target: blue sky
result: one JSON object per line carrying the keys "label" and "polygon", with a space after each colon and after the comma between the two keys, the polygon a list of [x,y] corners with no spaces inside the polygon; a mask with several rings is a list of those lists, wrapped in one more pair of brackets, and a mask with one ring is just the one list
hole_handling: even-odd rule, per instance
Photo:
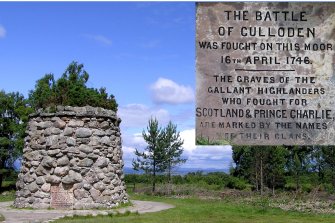
{"label": "blue sky", "polygon": [[29,91],[34,88],[35,82],[46,73],[53,73],[56,78],[60,77],[70,62],[77,61],[84,64],[86,71],[91,75],[87,86],[97,88],[106,87],[108,92],[115,95],[119,106],[118,114],[123,120],[121,125],[123,140],[123,147],[125,166],[131,167],[134,148],[145,148],[145,143],[141,136],[141,132],[146,126],[150,116],[155,116],[164,127],[170,119],[177,125],[184,142],[184,156],[189,160],[182,166],[188,168],[227,168],[231,162],[231,151],[229,147],[195,147],[194,142],[195,116],[194,118],[195,96],[195,4],[190,2],[50,2],[0,2],[0,9],[0,88],[7,92],[18,91],[27,96]]}

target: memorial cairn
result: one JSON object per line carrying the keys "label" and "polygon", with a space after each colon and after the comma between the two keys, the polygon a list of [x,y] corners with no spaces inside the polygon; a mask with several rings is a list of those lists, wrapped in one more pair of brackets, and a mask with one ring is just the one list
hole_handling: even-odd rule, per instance
{"label": "memorial cairn", "polygon": [[85,209],[98,208],[110,208],[129,201],[125,190],[121,144],[121,138],[119,125],[121,121],[114,111],[87,106],[83,107],[58,106],[55,112],[51,113],[38,112],[31,115],[27,128],[27,135],[23,152],[22,168],[16,184],[17,190],[14,206],[18,208],[24,208],[28,207],[35,208]]}

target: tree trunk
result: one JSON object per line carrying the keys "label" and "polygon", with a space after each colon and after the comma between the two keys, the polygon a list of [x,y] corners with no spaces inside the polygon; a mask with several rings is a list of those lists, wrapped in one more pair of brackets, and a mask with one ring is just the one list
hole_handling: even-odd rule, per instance
{"label": "tree trunk", "polygon": [[2,187],[3,175],[2,171],[0,171],[0,192],[2,192]]}
{"label": "tree trunk", "polygon": [[169,161],[168,168],[168,195],[172,194],[171,193],[171,164]]}
{"label": "tree trunk", "polygon": [[256,161],[255,168],[255,184],[256,190],[258,193],[259,189],[258,174],[257,162]]}
{"label": "tree trunk", "polygon": [[154,160],[153,169],[153,178],[152,191],[153,195],[155,191],[156,178],[155,180],[156,174],[156,164]]}
{"label": "tree trunk", "polygon": [[260,190],[262,196],[263,194],[263,186],[264,188],[263,183],[263,159],[261,156],[260,163]]}
{"label": "tree trunk", "polygon": [[275,193],[275,177],[273,177],[272,180],[272,194],[274,197]]}

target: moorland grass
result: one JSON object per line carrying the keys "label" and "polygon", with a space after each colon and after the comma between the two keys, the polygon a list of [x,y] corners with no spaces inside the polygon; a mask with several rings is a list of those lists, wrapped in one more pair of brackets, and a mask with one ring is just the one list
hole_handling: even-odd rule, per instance
{"label": "moorland grass", "polygon": [[311,223],[315,222],[320,223],[335,223],[335,215],[317,214],[304,213],[289,211],[285,211],[275,208],[247,204],[243,203],[239,204],[228,200],[205,200],[197,198],[174,198],[160,197],[145,195],[136,195],[134,194],[130,197],[133,199],[155,201],[165,202],[176,206],[175,208],[155,213],[140,214],[131,214],[115,216],[115,215],[92,217],[94,216],[84,217],[78,217],[62,219],[55,221],[57,223],[98,223],[124,223],[128,222],[141,223],[192,223],[196,222],[203,223],[266,223],[270,222],[273,223]]}

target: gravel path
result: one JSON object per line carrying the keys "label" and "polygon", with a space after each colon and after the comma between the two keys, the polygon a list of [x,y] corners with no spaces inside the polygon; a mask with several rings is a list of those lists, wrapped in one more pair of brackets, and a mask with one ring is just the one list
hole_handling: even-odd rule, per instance
{"label": "gravel path", "polygon": [[117,213],[115,212],[123,213],[127,211],[134,212],[143,213],[156,212],[172,208],[175,206],[169,204],[158,202],[145,201],[131,200],[133,206],[122,208],[115,210],[68,210],[38,210],[16,209],[10,207],[13,202],[0,202],[0,213],[6,218],[5,223],[29,223],[48,222],[52,222],[52,220],[58,219],[66,216],[79,215],[90,215],[88,214],[97,215],[106,215],[110,213]]}

